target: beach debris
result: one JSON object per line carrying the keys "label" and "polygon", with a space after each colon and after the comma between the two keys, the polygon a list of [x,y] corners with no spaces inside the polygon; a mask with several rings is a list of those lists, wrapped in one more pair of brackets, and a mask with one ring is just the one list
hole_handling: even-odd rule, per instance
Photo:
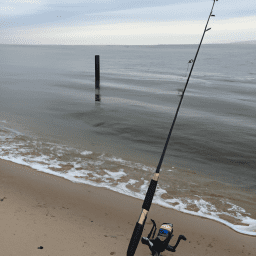
{"label": "beach debris", "polygon": [[1,199],[0,200],[0,201],[4,201],[3,200],[8,198],[4,197]]}
{"label": "beach debris", "polygon": [[38,247],[38,249],[43,249],[43,246],[39,246],[41,247]]}

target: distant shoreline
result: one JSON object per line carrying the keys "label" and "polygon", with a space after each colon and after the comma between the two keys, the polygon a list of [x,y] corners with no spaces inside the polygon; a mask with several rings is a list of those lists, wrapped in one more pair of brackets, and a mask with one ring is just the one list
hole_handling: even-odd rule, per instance
{"label": "distant shoreline", "polygon": [[[95,45],[75,45],[69,44],[71,45],[65,44],[5,44],[1,43],[0,45],[19,46],[124,46],[128,47],[139,46],[190,46],[199,45],[197,44],[161,44],[143,45],[107,45],[109,44],[103,45],[105,44]],[[256,44],[256,40],[249,40],[247,41],[242,41],[223,43],[203,43],[203,45],[211,45],[236,44]]]}
{"label": "distant shoreline", "polygon": [[256,44],[256,40],[247,40],[249,41],[244,41],[232,42],[229,44]]}

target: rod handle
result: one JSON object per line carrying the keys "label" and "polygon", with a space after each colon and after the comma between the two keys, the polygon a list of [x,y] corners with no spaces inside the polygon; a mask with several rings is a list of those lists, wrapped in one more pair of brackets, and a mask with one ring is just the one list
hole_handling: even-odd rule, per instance
{"label": "rod handle", "polygon": [[155,192],[157,185],[157,181],[153,179],[151,179],[151,181],[145,197],[142,208],[148,211],[149,211]]}
{"label": "rod handle", "polygon": [[127,251],[127,256],[132,256],[134,255],[140,240],[143,230],[144,225],[145,221],[143,224],[143,225],[137,222],[136,224],[131,238],[130,241]]}

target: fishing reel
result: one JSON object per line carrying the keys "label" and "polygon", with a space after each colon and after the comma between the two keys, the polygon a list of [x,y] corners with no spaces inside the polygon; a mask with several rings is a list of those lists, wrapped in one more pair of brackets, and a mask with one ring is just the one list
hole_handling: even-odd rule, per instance
{"label": "fishing reel", "polygon": [[[173,246],[169,245],[170,240],[173,236],[173,224],[169,223],[163,223],[160,228],[157,236],[154,240],[156,229],[157,231],[155,221],[151,219],[152,223],[153,221],[153,226],[150,232],[147,237],[142,237],[141,242],[144,244],[148,245],[150,250],[151,250],[153,256],[160,256],[160,253],[165,251],[166,250],[173,252],[175,252],[180,240],[185,240],[186,242],[186,237],[183,235],[179,235],[178,239],[175,245]],[[150,238],[153,232],[153,235],[151,240]]]}

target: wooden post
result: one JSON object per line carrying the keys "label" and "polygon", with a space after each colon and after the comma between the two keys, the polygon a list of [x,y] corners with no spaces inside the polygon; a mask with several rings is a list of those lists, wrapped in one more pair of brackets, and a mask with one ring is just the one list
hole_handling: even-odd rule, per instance
{"label": "wooden post", "polygon": [[100,101],[100,60],[99,55],[95,55],[95,101]]}

